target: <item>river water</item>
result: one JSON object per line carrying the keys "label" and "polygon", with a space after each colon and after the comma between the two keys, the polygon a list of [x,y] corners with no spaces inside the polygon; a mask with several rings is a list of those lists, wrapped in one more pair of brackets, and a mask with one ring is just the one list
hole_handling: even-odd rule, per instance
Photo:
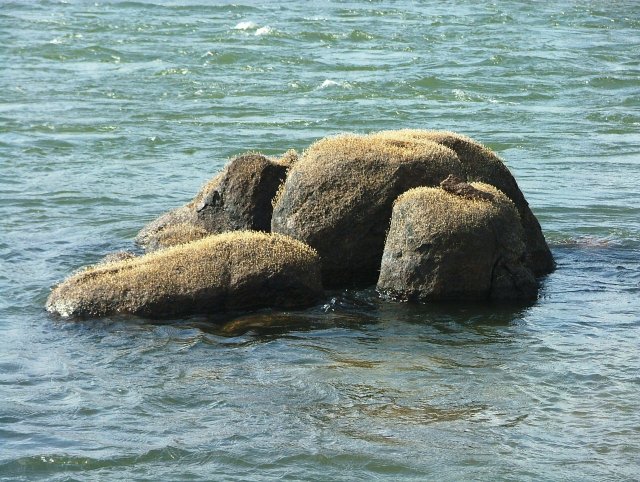
{"label": "river water", "polygon": [[[636,1],[533,2],[299,1],[259,2],[90,2],[69,0],[0,3],[0,466],[1,480],[579,480],[638,480],[640,453],[640,7]],[[42,308],[52,285],[111,251],[130,248],[136,231],[159,213],[185,202],[234,155],[253,149],[271,155],[305,147],[324,135],[406,127],[455,130],[484,142],[505,160],[539,219],[559,267],[543,281],[539,300],[530,307],[392,304],[379,301],[372,290],[332,292],[315,308],[298,313],[259,313],[232,320],[193,318],[164,322],[123,318],[70,322],[48,316]]]}

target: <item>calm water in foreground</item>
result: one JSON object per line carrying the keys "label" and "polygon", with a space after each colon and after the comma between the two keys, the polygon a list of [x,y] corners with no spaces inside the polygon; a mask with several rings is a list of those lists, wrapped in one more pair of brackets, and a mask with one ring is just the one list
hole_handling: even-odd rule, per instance
{"label": "calm water in foreground", "polygon": [[[261,6],[248,2],[92,2],[73,1],[0,2],[0,480],[639,480],[640,469],[640,5],[636,1],[530,2],[415,1],[327,2],[280,1]],[[383,303],[371,291],[330,293],[318,307],[300,313],[256,314],[222,328],[205,319],[175,319],[161,325],[148,320],[110,319],[73,323],[49,317],[42,308],[52,284],[110,251],[129,248],[138,229],[158,213],[187,201],[231,156],[252,149],[275,155],[293,147],[300,150],[319,137],[344,131],[364,132],[403,127],[450,129],[470,135],[497,151],[514,173],[542,225],[559,268],[544,281],[538,302],[524,309],[493,306],[414,306]]]}

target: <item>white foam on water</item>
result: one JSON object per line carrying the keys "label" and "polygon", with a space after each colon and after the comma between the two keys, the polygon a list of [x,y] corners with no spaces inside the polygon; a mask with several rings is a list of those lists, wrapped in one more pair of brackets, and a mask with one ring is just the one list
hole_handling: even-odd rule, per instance
{"label": "white foam on water", "polygon": [[336,87],[341,88],[348,88],[346,89],[353,87],[347,82],[338,82],[333,80],[327,79],[322,82],[322,83],[319,87],[319,89],[332,88]]}
{"label": "white foam on water", "polygon": [[273,32],[273,29],[269,26],[265,26],[256,30],[255,34],[256,36],[260,36],[267,35]]}
{"label": "white foam on water", "polygon": [[324,80],[320,87],[322,89],[339,85],[339,83],[335,81],[327,79],[328,80]]}
{"label": "white foam on water", "polygon": [[257,28],[258,26],[255,22],[251,21],[243,21],[238,23],[235,27],[232,28],[235,30],[252,30]]}

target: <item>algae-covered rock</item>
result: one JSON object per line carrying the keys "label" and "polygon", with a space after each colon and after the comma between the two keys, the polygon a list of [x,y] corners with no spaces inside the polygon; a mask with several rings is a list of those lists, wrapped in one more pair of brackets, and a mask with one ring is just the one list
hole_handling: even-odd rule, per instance
{"label": "algae-covered rock", "polygon": [[452,149],[458,157],[462,166],[462,174],[451,171],[468,182],[481,182],[492,185],[508,196],[513,202],[518,210],[524,230],[524,237],[526,248],[526,262],[536,275],[542,275],[550,273],[555,267],[554,260],[543,235],[539,223],[518,186],[512,174],[498,156],[491,150],[470,138],[456,133],[445,131],[435,131],[412,129],[384,131],[371,134],[372,137],[390,139],[401,141],[432,141]]}
{"label": "algae-covered rock", "polygon": [[223,170],[206,184],[190,203],[164,214],[144,227],[136,237],[136,243],[149,251],[167,246],[172,237],[163,235],[163,231],[178,225],[190,225],[194,227],[194,233],[198,230],[211,234],[241,230],[270,231],[273,198],[285,178],[287,170],[297,157],[296,151],[290,151],[278,160],[270,159],[258,153],[247,153],[234,158]]}
{"label": "algae-covered rock", "polygon": [[245,310],[265,307],[288,308],[310,306],[322,295],[319,258],[313,249],[296,240],[280,235],[244,231],[219,234],[131,259],[95,266],[72,276],[54,289],[45,305],[49,312],[68,317],[95,317],[116,314],[130,314],[142,316],[165,317],[190,314],[203,314],[232,310]]}
{"label": "algae-covered rock", "polygon": [[524,231],[520,222],[520,217],[512,201],[495,187],[481,183],[468,184],[452,177],[442,183],[442,188],[415,188],[401,195],[394,205],[390,228],[384,250],[377,288],[382,294],[394,299],[431,301],[446,300],[534,300],[537,295],[537,285],[533,273],[525,263]]}
{"label": "algae-covered rock", "polygon": [[106,264],[128,260],[135,258],[136,254],[132,252],[122,250],[124,251],[119,251],[107,254],[103,258],[99,260],[97,264]]}
{"label": "algae-covered rock", "polygon": [[348,134],[322,139],[311,146],[295,164],[275,198],[271,229],[303,241],[317,249],[323,261],[323,280],[326,286],[342,286],[354,283],[372,283],[376,281],[393,201],[406,190],[421,186],[436,186],[451,173],[466,181],[480,181],[494,186],[505,193],[515,204],[524,230],[525,262],[537,276],[548,273],[554,269],[553,259],[537,220],[531,211],[515,180],[505,165],[492,151],[467,137],[446,131],[401,130],[377,132],[366,136]]}
{"label": "algae-covered rock", "polygon": [[149,252],[195,241],[203,238],[211,234],[201,226],[187,223],[180,223],[176,224],[171,224],[166,226],[161,230],[157,232],[156,236],[149,238],[146,249]]}
{"label": "algae-covered rock", "polygon": [[198,226],[197,221],[197,214],[193,208],[188,205],[186,205],[171,210],[161,215],[142,228],[135,238],[135,243],[147,252],[151,252],[160,248],[159,240],[162,236],[162,232],[175,226],[184,225]]}
{"label": "algae-covered rock", "polygon": [[391,215],[392,203],[401,194],[411,188],[423,185],[436,185],[450,173],[462,175],[462,165],[454,151],[438,143],[426,140],[408,141],[347,134],[321,139],[309,147],[291,169],[275,201],[271,227],[272,231],[288,235],[304,242],[315,248],[322,258],[323,281],[326,286],[339,286],[355,283],[376,283],[386,233]]}

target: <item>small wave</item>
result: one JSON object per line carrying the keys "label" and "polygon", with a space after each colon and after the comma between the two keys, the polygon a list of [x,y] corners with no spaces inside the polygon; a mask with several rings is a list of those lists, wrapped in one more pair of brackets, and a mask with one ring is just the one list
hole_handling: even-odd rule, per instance
{"label": "small wave", "polygon": [[271,34],[273,31],[273,29],[269,26],[265,26],[256,30],[255,35],[258,36],[262,36]]}
{"label": "small wave", "polygon": [[299,35],[302,40],[310,42],[335,42],[340,39],[340,36],[337,34],[325,32],[313,31],[302,31]]}
{"label": "small wave", "polygon": [[360,30],[354,30],[346,37],[350,40],[355,41],[366,41],[374,39],[374,36],[364,31]]}
{"label": "small wave", "polygon": [[54,38],[47,43],[55,45],[66,44],[71,39],[82,39],[83,35],[81,33],[78,33],[74,34],[67,34],[63,36]]}
{"label": "small wave", "polygon": [[163,70],[156,74],[157,75],[161,76],[174,75],[186,75],[190,73],[189,69],[187,68],[170,68]]}
{"label": "small wave", "polygon": [[619,247],[623,244],[621,239],[617,239],[612,235],[603,237],[601,236],[593,236],[585,235],[585,236],[561,238],[550,242],[551,246],[566,247],[572,247],[589,249],[590,248],[602,248]]}
{"label": "small wave", "polygon": [[455,89],[451,92],[453,93],[456,100],[463,101],[469,101],[473,100],[472,97],[462,90],[458,89]]}
{"label": "small wave", "polygon": [[252,30],[257,28],[258,26],[255,22],[251,21],[243,21],[236,24],[236,26],[232,28],[235,30]]}
{"label": "small wave", "polygon": [[333,80],[327,79],[322,82],[322,83],[319,88],[321,89],[338,87],[339,88],[348,88],[346,89],[353,87],[347,82],[338,82]]}
{"label": "small wave", "polygon": [[193,454],[189,451],[169,445],[165,447],[153,449],[139,454],[117,456],[104,459],[54,453],[47,453],[0,461],[0,474],[13,476],[38,476],[58,472],[71,472],[129,466],[134,463],[151,463],[174,462]]}

